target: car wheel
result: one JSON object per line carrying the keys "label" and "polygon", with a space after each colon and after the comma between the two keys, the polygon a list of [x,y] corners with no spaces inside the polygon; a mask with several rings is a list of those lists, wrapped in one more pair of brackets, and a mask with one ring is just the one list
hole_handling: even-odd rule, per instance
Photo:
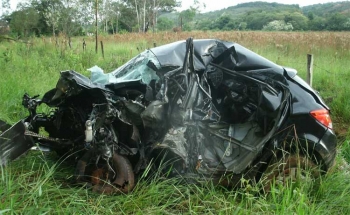
{"label": "car wheel", "polygon": [[266,170],[263,174],[260,181],[262,182],[263,190],[266,194],[270,192],[272,187],[286,186],[300,182],[305,183],[312,182],[316,180],[321,174],[321,168],[312,161],[310,157],[304,155],[294,154],[287,154],[278,159],[272,159],[272,160]]}
{"label": "car wheel", "polygon": [[133,171],[132,166],[129,160],[125,157],[116,153],[115,152],[110,160],[109,165],[105,165],[99,168],[94,169],[91,174],[91,182],[93,185],[93,191],[95,192],[107,194],[122,193],[126,193],[131,192],[135,185],[135,177]]}

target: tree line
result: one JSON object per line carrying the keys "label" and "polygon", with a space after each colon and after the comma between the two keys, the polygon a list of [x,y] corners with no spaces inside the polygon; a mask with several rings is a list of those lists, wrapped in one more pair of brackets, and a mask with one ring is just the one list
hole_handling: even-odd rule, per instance
{"label": "tree line", "polygon": [[[309,6],[304,10],[297,5],[288,5],[273,3],[257,2],[240,4],[220,11],[205,13],[200,13],[200,9],[204,7],[199,0],[194,0],[191,8],[178,12],[174,11],[181,6],[181,0],[27,0],[18,4],[17,9],[11,13],[6,12],[9,7],[9,0],[0,0],[0,10],[3,14],[0,19],[0,34],[9,34],[16,37],[27,37],[33,35],[39,36],[44,35],[51,35],[55,36],[60,33],[69,37],[73,36],[94,34],[97,22],[99,33],[111,34],[127,32],[170,31],[212,30],[214,31],[237,30],[295,31],[319,30],[350,31],[350,15],[335,10],[332,4]],[[350,2],[344,2],[343,9],[350,8]],[[319,13],[323,9],[330,12],[326,14]]]}
{"label": "tree line", "polygon": [[[146,32],[150,30],[155,31],[157,28],[158,18],[161,13],[168,13],[175,10],[175,8],[181,6],[181,2],[176,0],[28,0],[18,4],[16,10],[10,13],[6,13],[1,17],[0,28],[3,32],[6,28],[13,36],[27,37],[31,35],[55,35],[61,33],[69,37],[80,35],[93,34],[95,31],[94,27],[97,19],[99,33],[133,32]],[[8,0],[1,0],[1,7],[2,11],[9,7]]]}

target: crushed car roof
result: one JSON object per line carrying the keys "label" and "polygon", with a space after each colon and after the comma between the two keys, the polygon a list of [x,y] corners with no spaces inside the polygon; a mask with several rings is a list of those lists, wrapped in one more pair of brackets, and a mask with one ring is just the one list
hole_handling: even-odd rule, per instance
{"label": "crushed car roof", "polygon": [[[228,42],[215,39],[202,39],[198,40],[193,40],[194,52],[194,67],[197,71],[201,70],[205,70],[208,64],[224,52],[234,50],[235,54],[232,60],[235,64],[234,70],[238,71],[242,71],[271,68],[278,73],[283,74],[284,69],[280,66],[236,43]],[[184,40],[149,49],[154,53],[162,67],[169,66],[183,66],[184,60],[186,53],[186,41]]]}

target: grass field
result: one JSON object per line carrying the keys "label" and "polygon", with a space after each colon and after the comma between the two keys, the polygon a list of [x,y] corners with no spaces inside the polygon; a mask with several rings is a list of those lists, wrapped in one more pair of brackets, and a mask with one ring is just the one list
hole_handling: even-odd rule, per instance
{"label": "grass field", "polygon": [[111,196],[99,195],[79,186],[75,186],[71,183],[74,167],[62,162],[53,154],[43,154],[39,152],[30,152],[28,156],[14,162],[5,169],[1,169],[0,182],[0,214],[161,214],[177,214],[181,213],[208,214],[350,214],[350,165],[350,148],[349,144],[350,134],[348,127],[350,120],[350,39],[350,33],[311,32],[303,33],[245,32],[186,32],[181,33],[133,34],[100,37],[104,44],[105,59],[100,52],[96,55],[93,38],[85,38],[88,47],[84,53],[82,47],[83,38],[72,38],[72,48],[68,47],[63,38],[58,38],[58,46],[51,38],[36,38],[27,43],[1,41],[0,46],[0,118],[12,123],[28,115],[21,105],[21,99],[25,91],[31,95],[44,93],[54,87],[62,70],[74,70],[88,75],[87,69],[97,64],[107,72],[113,70],[144,49],[160,45],[190,37],[199,38],[216,38],[236,42],[279,64],[297,69],[302,78],[306,78],[306,56],[309,52],[314,55],[314,81],[313,86],[327,101],[332,110],[333,121],[340,145],[335,167],[316,184],[302,184],[297,187],[276,188],[269,196],[260,195],[258,188],[250,186],[232,191],[206,184],[201,187],[194,185],[184,185],[175,180],[164,180],[158,177],[152,177],[141,181],[130,195]]}

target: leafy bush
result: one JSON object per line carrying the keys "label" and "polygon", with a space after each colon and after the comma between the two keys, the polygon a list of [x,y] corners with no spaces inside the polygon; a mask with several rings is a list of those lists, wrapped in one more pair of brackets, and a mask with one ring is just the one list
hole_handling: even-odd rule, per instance
{"label": "leafy bush", "polygon": [[263,30],[266,31],[292,31],[293,29],[293,25],[290,23],[285,23],[285,21],[281,20],[275,20],[270,22],[266,25],[264,25]]}

